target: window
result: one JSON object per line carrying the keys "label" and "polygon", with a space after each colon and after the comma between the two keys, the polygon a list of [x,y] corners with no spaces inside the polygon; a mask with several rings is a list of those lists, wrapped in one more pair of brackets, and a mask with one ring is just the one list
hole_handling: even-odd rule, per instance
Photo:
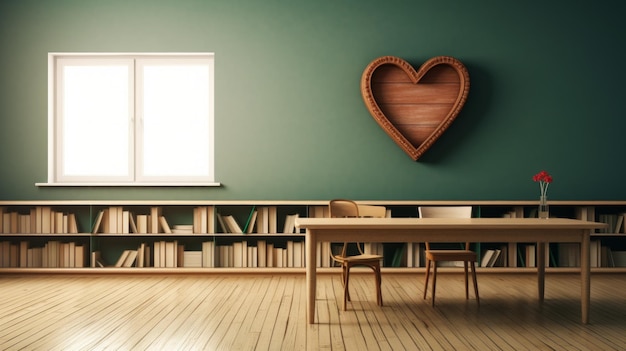
{"label": "window", "polygon": [[214,138],[213,108],[214,54],[49,54],[49,162],[48,183],[66,185],[218,185],[214,180]]}

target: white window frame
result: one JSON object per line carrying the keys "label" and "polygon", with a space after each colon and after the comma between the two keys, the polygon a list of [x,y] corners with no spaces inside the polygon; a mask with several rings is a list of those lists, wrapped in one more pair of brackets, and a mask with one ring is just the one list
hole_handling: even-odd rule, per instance
{"label": "white window frame", "polygon": [[[36,186],[219,186],[214,177],[215,154],[214,149],[215,140],[214,123],[214,53],[48,53],[48,181],[44,183],[37,183]],[[130,96],[129,103],[129,175],[125,176],[80,176],[63,174],[62,170],[63,154],[62,150],[64,139],[59,125],[61,118],[59,108],[58,82],[61,78],[58,73],[59,65],[67,59],[112,62],[130,62],[129,71]],[[207,66],[209,70],[208,95],[208,150],[204,150],[209,158],[206,174],[192,176],[172,175],[159,176],[155,175],[149,176],[142,173],[142,164],[143,160],[141,143],[143,122],[141,99],[134,96],[144,93],[141,81],[140,67],[142,62],[158,62],[170,64],[188,64],[197,62]]]}

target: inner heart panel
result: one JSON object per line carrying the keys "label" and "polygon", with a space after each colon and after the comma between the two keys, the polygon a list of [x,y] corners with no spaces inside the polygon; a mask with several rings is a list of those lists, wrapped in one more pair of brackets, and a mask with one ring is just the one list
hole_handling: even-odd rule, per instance
{"label": "inner heart panel", "polygon": [[407,73],[396,65],[387,64],[379,67],[373,72],[371,82],[372,94],[381,110],[393,126],[416,148],[420,146],[436,129],[454,106],[459,92],[460,77],[454,68],[448,65],[438,65],[429,70],[420,80],[418,84],[413,83]]}

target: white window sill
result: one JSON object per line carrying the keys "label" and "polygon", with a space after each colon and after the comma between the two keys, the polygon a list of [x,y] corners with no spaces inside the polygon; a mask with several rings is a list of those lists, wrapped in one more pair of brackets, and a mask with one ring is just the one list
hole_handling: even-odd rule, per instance
{"label": "white window sill", "polygon": [[161,183],[157,182],[149,183],[96,183],[98,182],[90,183],[86,182],[78,183],[44,183],[35,183],[35,186],[40,187],[217,187],[222,185],[218,182],[194,183],[166,183],[168,182]]}

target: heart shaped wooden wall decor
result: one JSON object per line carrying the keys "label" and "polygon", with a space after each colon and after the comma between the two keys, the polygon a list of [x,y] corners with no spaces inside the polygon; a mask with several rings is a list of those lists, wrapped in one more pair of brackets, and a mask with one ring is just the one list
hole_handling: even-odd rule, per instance
{"label": "heart shaped wooden wall decor", "polygon": [[417,71],[407,62],[395,56],[385,56],[372,61],[363,72],[361,83],[361,92],[366,106],[375,120],[392,139],[414,160],[422,156],[443,133],[455,119],[464,105],[469,91],[469,74],[464,65],[455,58],[447,56],[439,56],[429,59]]}

